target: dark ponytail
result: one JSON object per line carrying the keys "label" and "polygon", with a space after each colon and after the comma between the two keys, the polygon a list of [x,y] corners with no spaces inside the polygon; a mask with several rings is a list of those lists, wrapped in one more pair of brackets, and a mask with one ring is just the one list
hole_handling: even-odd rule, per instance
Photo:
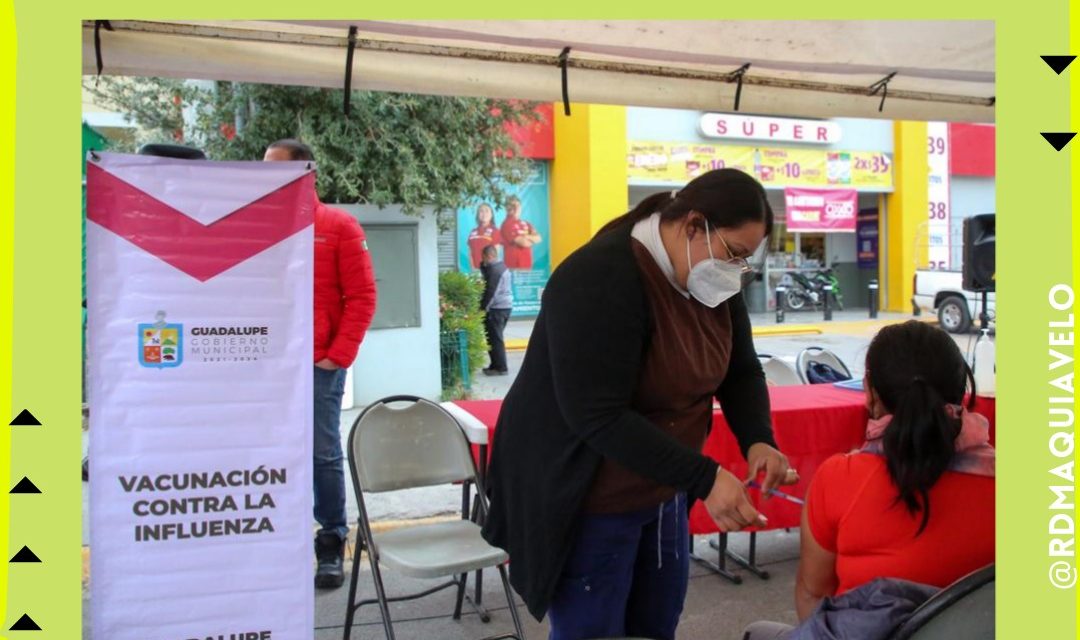
{"label": "dark ponytail", "polygon": [[922,512],[917,536],[928,526],[931,510],[929,492],[947,470],[955,452],[955,441],[961,430],[961,419],[948,412],[948,405],[961,405],[969,388],[974,400],[974,381],[972,373],[955,342],[943,331],[917,320],[883,328],[872,342],[867,353],[866,375],[871,387],[892,419],[884,434],[882,442],[888,472],[898,493],[896,502],[902,502],[912,515]]}
{"label": "dark ponytail", "polygon": [[736,228],[747,222],[761,222],[765,224],[765,236],[771,235],[774,217],[763,186],[750,175],[736,169],[725,168],[709,171],[694,179],[680,190],[658,192],[647,197],[627,213],[613,220],[600,229],[597,236],[624,226],[631,226],[659,211],[664,221],[683,218],[693,210],[701,213],[712,228]]}
{"label": "dark ponytail", "polygon": [[893,410],[892,423],[884,435],[883,444],[889,474],[898,490],[898,500],[904,503],[910,513],[923,512],[918,534],[922,532],[928,524],[930,513],[929,491],[945,472],[953,456],[953,443],[959,432],[959,420],[946,415],[946,404],[937,390],[917,377]]}

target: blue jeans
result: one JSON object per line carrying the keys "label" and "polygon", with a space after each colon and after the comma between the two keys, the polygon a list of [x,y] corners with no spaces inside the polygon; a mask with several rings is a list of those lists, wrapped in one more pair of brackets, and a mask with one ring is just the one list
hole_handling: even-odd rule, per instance
{"label": "blue jeans", "polygon": [[550,631],[549,640],[576,640],[629,636],[665,640],[673,640],[687,591],[689,568],[689,528],[687,502],[683,494],[655,508],[623,514],[585,516],[578,536],[549,609]]}
{"label": "blue jeans", "polygon": [[341,443],[340,422],[341,407],[346,376],[345,368],[331,371],[314,366],[314,518],[321,526],[319,533],[334,533],[342,540],[346,539],[349,531],[345,506],[344,456]]}

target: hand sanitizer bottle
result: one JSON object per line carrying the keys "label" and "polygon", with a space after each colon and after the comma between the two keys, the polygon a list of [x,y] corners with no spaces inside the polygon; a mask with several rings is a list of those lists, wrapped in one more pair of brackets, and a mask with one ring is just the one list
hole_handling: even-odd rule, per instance
{"label": "hand sanitizer bottle", "polygon": [[988,329],[984,328],[975,348],[974,376],[977,394],[982,396],[995,397],[995,346],[989,335]]}

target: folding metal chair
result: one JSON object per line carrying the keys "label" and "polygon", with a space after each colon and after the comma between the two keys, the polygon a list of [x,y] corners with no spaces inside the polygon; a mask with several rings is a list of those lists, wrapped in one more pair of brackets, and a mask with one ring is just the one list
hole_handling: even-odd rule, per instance
{"label": "folding metal chair", "polygon": [[[995,637],[995,565],[989,565],[958,580],[935,594],[915,610],[907,619],[888,635],[888,640],[982,640]],[[772,622],[757,622],[747,627],[742,640],[774,639],[779,640],[791,637],[796,628],[789,625]]]}
{"label": "folding metal chair", "polygon": [[838,372],[846,375],[850,380],[853,376],[844,362],[832,352],[821,347],[815,346],[804,348],[798,355],[796,361],[796,369],[799,376],[802,380],[804,384],[811,384],[808,374],[808,369],[811,363],[815,362],[827,365]]}
{"label": "folding metal chair", "polygon": [[924,603],[890,636],[888,640],[972,640],[995,637],[995,565],[990,565],[959,580],[936,594]]}
{"label": "folding metal chair", "polygon": [[778,357],[767,354],[757,354],[760,361],[768,384],[772,386],[796,386],[805,384],[794,367],[786,361]]}
{"label": "folding metal chair", "polygon": [[[358,528],[346,614],[344,638],[349,640],[356,610],[370,604],[378,604],[387,640],[395,639],[388,603],[417,599],[456,586],[458,592],[453,618],[460,619],[466,574],[489,567],[498,568],[516,633],[497,637],[526,640],[505,568],[508,557],[505,552],[488,544],[481,536],[480,526],[470,519],[404,528],[373,535],[364,500],[364,494],[465,482],[475,483],[480,491],[477,499],[481,515],[486,514],[488,506],[466,437],[457,421],[438,404],[413,396],[393,396],[377,401],[365,409],[354,422],[348,440],[349,465],[359,509]],[[382,577],[382,567],[416,578],[431,579],[450,577],[450,580],[418,594],[387,598]],[[367,550],[377,597],[356,603],[361,550]],[[402,408],[390,407],[405,404]]]}

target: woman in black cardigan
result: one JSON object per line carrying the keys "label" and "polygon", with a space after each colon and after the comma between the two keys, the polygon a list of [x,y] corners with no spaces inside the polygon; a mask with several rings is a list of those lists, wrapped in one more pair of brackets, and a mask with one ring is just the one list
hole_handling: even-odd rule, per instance
{"label": "woman in black cardigan", "polygon": [[548,283],[523,366],[503,404],[494,441],[488,484],[491,506],[483,537],[510,554],[510,580],[537,620],[550,613],[552,640],[624,636],[673,638],[686,591],[688,568],[688,503],[700,499],[723,531],[765,524],[749,499],[744,482],[700,452],[711,423],[712,399],[717,397],[755,477],[762,473],[765,489],[798,479],[773,441],[766,383],[753,346],[748,313],[739,290],[749,257],[772,229],[773,216],[761,184],[743,172],[722,168],[702,175],[677,192],[655,194],[607,226],[556,269]]}

